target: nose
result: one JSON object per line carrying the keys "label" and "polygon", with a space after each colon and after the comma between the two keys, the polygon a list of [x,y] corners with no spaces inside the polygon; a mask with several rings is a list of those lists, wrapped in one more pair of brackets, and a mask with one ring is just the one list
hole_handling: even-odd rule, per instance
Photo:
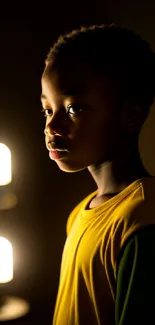
{"label": "nose", "polygon": [[55,134],[64,135],[68,132],[67,122],[63,116],[56,117],[54,118],[52,117],[51,121],[48,122],[45,127],[44,133],[47,137],[48,136]]}
{"label": "nose", "polygon": [[44,133],[46,136],[51,135],[57,133],[58,133],[58,132],[52,129],[51,131],[51,128],[48,126],[46,126],[44,130]]}

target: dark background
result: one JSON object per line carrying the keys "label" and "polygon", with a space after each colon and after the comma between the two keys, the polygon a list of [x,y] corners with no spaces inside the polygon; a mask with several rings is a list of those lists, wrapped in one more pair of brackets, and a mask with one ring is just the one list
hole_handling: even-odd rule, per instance
{"label": "dark background", "polygon": [[[40,91],[41,93],[40,81],[46,55],[50,47],[60,34],[83,25],[99,24],[116,22],[134,30],[151,43],[153,49],[155,49],[155,3],[148,1],[144,4],[140,1],[135,3],[122,1],[81,1],[73,1],[37,2],[26,3],[6,2],[0,5],[0,141],[8,145],[12,153],[12,167],[13,179],[11,184],[6,187],[17,196],[18,203],[13,209],[0,211],[0,236],[4,236],[12,242],[14,254],[14,279],[5,285],[0,285],[0,294],[20,297],[25,299],[30,303],[31,309],[27,316],[14,321],[4,322],[6,324],[34,325],[40,323],[45,325],[52,324],[52,320],[58,285],[61,256],[66,234],[66,222],[69,214],[76,204],[87,195],[97,189],[87,170],[73,174],[64,173],[58,169],[57,165],[49,159],[47,150],[44,141],[44,119],[41,114]],[[155,175],[155,153],[154,144],[152,140],[155,136],[154,126],[155,122],[154,106],[152,112],[143,130],[141,138],[141,155],[146,167],[151,174]]]}

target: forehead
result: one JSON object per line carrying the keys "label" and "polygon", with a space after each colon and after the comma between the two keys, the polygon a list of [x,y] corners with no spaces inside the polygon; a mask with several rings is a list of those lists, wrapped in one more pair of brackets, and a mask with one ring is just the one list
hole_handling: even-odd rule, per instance
{"label": "forehead", "polygon": [[42,91],[41,100],[44,98],[52,101],[64,99],[66,97],[70,97],[75,96],[79,100],[87,101],[91,103],[96,105],[99,103],[107,101],[112,102],[112,106],[117,101],[118,93],[117,85],[113,81],[102,76],[97,76],[93,74],[88,66],[76,63],[78,64],[76,66],[71,64],[68,67],[67,65],[60,68],[54,68],[49,65],[46,66],[42,76]]}
{"label": "forehead", "polygon": [[45,69],[42,76],[42,89],[48,83],[54,91],[58,92],[60,94],[65,95],[72,96],[85,93],[88,90],[93,79],[89,70],[87,67],[75,66],[70,65],[70,66],[61,67],[60,69],[55,69],[48,66]]}
{"label": "forehead", "polygon": [[[79,66],[75,67],[68,67],[63,68],[63,70],[51,69],[47,66],[45,69],[42,76],[42,91],[41,100],[45,99],[48,102],[52,103],[53,107],[57,103],[65,101],[69,97],[76,101],[90,106],[100,111],[100,107],[104,112],[112,112],[118,104],[119,93],[117,85],[110,80],[101,76],[94,76],[88,68]],[[75,95],[75,99],[71,98]]]}

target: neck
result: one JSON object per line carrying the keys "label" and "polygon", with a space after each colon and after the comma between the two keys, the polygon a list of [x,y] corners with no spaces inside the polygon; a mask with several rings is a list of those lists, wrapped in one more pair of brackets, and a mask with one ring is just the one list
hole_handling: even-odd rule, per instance
{"label": "neck", "polygon": [[145,177],[150,176],[150,175],[145,168],[142,163],[140,156],[138,152],[132,152],[132,154],[128,157],[124,157],[127,159],[118,160],[114,161],[112,165],[112,173],[116,182],[120,183],[121,182],[130,183],[137,179]]}
{"label": "neck", "polygon": [[117,155],[113,161],[108,161],[97,165],[89,166],[88,169],[92,176],[97,186],[98,190],[97,197],[108,195],[112,195],[121,191],[126,187],[136,180],[142,178],[151,176],[147,171],[143,165],[141,160],[137,146],[132,146],[131,151],[128,146],[127,151],[122,151],[124,155]]}

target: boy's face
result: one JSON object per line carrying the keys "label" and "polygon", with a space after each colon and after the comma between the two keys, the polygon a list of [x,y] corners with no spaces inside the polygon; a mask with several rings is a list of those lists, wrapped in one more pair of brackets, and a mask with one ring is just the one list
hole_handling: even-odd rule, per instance
{"label": "boy's face", "polygon": [[74,172],[82,170],[92,165],[97,165],[111,159],[113,152],[116,148],[119,142],[119,118],[116,107],[116,92],[108,82],[100,78],[94,78],[89,71],[89,69],[81,67],[77,65],[76,67],[64,68],[62,73],[55,70],[51,70],[47,65],[42,77],[42,95],[41,97],[43,108],[46,109],[45,140],[46,146],[48,150],[48,142],[53,139],[58,140],[62,140],[61,143],[70,151],[61,158],[55,160],[61,170],[67,172]]}

